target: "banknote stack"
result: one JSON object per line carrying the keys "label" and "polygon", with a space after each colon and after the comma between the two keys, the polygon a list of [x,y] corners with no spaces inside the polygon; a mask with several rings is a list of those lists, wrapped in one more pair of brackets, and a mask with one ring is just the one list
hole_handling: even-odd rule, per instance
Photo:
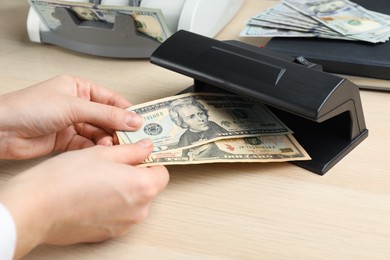
{"label": "banknote stack", "polygon": [[249,37],[316,37],[356,41],[364,41],[374,43],[385,42],[389,40],[390,34],[390,16],[388,15],[368,10],[357,4],[347,0],[283,0],[281,3],[269,8],[250,19],[245,28],[241,31],[240,36]]}
{"label": "banknote stack", "polygon": [[134,19],[137,30],[142,33],[154,39],[159,42],[165,41],[171,34],[169,30],[165,19],[160,9],[139,7],[140,0],[132,0],[133,5],[123,6],[100,5],[95,3],[72,2],[53,0],[28,0],[31,6],[41,18],[41,20],[49,30],[54,30],[62,25],[60,20],[56,17],[55,12],[56,8],[65,8],[75,16],[80,22],[91,21],[97,21],[105,23],[114,24],[116,15],[129,15]]}
{"label": "banknote stack", "polygon": [[143,125],[140,129],[134,132],[118,131],[117,134],[121,144],[134,143],[144,138],[151,138],[154,144],[154,152],[141,164],[146,166],[159,164],[166,165],[211,163],[226,162],[272,162],[310,160],[309,156],[292,135],[292,131],[282,122],[264,105],[252,99],[234,95],[203,93],[187,93],[157,100],[133,106],[128,109],[142,116],[144,120]]}

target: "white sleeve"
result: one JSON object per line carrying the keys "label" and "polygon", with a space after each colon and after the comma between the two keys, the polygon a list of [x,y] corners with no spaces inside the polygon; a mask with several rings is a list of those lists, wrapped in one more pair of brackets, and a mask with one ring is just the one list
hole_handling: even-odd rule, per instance
{"label": "white sleeve", "polygon": [[0,259],[3,260],[12,260],[14,256],[16,244],[16,236],[17,236],[15,223],[10,213],[6,207],[2,204],[0,202]]}

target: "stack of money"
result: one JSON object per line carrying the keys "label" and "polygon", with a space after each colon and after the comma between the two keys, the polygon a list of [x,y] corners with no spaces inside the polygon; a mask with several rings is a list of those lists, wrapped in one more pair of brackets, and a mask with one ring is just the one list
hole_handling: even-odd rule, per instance
{"label": "stack of money", "polygon": [[374,43],[385,42],[389,40],[390,34],[390,16],[388,15],[368,10],[357,4],[347,0],[283,0],[282,2],[260,13],[249,20],[246,27],[241,31],[240,36],[249,37],[314,37],[358,41],[364,41]]}
{"label": "stack of money", "polygon": [[59,1],[57,0],[29,0],[30,5],[40,17],[45,26],[51,30],[54,30],[60,26],[61,26],[61,21],[55,17],[55,8],[65,8],[75,15],[81,22],[86,21],[96,21],[113,24],[117,15],[129,15],[134,19],[137,30],[142,33],[154,39],[159,42],[165,41],[171,34],[169,30],[165,19],[160,9],[147,8],[136,6],[140,1],[133,0],[134,6],[124,6],[102,5],[91,3]]}
{"label": "stack of money", "polygon": [[274,162],[298,160],[310,160],[309,156],[292,135],[292,131],[282,122],[264,105],[252,99],[235,95],[208,93],[188,93],[161,99],[130,107],[128,110],[143,116],[144,122],[142,127],[134,132],[118,131],[117,134],[121,143],[134,143],[144,138],[151,138],[155,148],[151,155],[142,165],[152,165],[161,164],[165,165],[228,162]]}

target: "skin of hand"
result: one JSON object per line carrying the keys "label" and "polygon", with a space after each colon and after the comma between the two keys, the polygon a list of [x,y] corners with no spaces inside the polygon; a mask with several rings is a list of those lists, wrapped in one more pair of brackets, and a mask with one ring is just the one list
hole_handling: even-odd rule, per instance
{"label": "skin of hand", "polygon": [[26,159],[58,152],[68,151],[52,158],[22,173],[8,181],[0,190],[0,201],[7,207],[14,219],[17,229],[17,244],[15,254],[17,260],[39,244],[48,244],[61,245],[82,242],[95,242],[122,235],[127,232],[131,224],[139,222],[147,216],[151,202],[165,187],[169,179],[168,171],[164,166],[138,167],[136,165],[147,158],[154,148],[151,140],[142,140],[135,144],[111,146],[118,143],[114,130],[123,130],[130,131],[138,129],[142,124],[142,118],[134,113],[124,110],[132,104],[111,91],[83,79],[69,76],[60,76],[27,88],[0,96],[0,159]]}
{"label": "skin of hand", "polygon": [[62,245],[83,242],[96,242],[123,235],[128,231],[131,225],[141,221],[147,216],[151,202],[167,185],[169,178],[168,170],[163,166],[143,167],[134,166],[145,159],[153,151],[153,144],[148,138],[134,144],[110,146],[96,146],[80,150],[63,153],[48,160],[18,175],[5,184],[0,191],[0,200],[9,210],[13,216],[17,227],[17,235],[18,239],[15,256],[16,260],[25,255],[36,246],[42,244]]}
{"label": "skin of hand", "polygon": [[110,145],[119,143],[113,129],[130,131],[138,129],[142,124],[142,117],[124,109],[132,105],[122,97],[107,89],[80,78],[68,76],[58,76],[30,87],[0,96],[0,159],[26,159],[49,154],[53,152],[59,152],[84,148],[96,145]]}

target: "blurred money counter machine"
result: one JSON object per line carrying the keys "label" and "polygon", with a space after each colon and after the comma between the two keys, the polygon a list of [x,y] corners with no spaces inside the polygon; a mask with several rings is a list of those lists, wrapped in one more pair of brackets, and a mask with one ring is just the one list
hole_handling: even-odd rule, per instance
{"label": "blurred money counter machine", "polygon": [[169,29],[173,34],[159,41],[137,31],[137,23],[131,15],[117,15],[113,24],[96,21],[81,21],[65,6],[55,6],[52,15],[60,21],[60,25],[54,29],[42,22],[42,8],[34,6],[35,0],[30,0],[31,7],[27,26],[31,41],[54,44],[69,49],[83,53],[106,57],[125,58],[149,58],[152,63],[194,78],[194,84],[183,91],[216,92],[226,91],[254,98],[265,104],[293,131],[296,138],[309,154],[313,160],[292,163],[318,174],[324,174],[368,136],[358,87],[346,79],[323,72],[321,66],[314,64],[302,57],[295,58],[266,49],[262,49],[237,41],[219,41],[211,38],[225,25],[241,6],[243,0],[200,0],[140,1],[141,6],[159,8],[165,16]]}

